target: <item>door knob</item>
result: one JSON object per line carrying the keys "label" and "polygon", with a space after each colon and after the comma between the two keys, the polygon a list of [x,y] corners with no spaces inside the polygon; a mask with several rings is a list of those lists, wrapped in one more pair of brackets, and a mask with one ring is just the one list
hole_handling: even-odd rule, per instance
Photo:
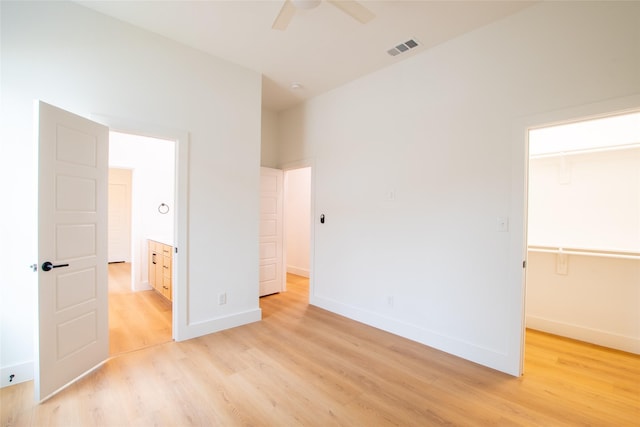
{"label": "door knob", "polygon": [[50,262],[46,261],[48,262],[44,262],[41,267],[43,271],[49,271],[54,268],[67,267],[70,265],[68,264],[62,264],[54,265]]}

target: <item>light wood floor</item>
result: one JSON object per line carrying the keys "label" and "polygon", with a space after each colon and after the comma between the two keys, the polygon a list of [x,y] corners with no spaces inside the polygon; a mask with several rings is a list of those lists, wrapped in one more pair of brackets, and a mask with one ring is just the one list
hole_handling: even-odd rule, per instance
{"label": "light wood floor", "polygon": [[172,337],[172,307],[169,301],[154,290],[131,292],[131,263],[115,263],[109,265],[109,322],[110,354],[114,355],[131,351],[154,345],[171,341]]}
{"label": "light wood floor", "polygon": [[170,342],[114,357],[103,366],[41,405],[33,405],[33,387],[31,381],[2,389],[2,426],[126,426],[250,426],[429,426],[436,425],[489,426],[638,426],[640,421],[640,357],[531,331],[527,331],[526,372],[525,377],[515,378],[472,363],[308,305],[307,281],[291,275],[287,293],[262,298],[263,321],[180,343]]}

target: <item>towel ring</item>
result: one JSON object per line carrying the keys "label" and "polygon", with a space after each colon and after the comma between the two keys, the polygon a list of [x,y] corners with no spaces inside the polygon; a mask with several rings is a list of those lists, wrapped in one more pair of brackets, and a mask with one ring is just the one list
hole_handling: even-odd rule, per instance
{"label": "towel ring", "polygon": [[163,203],[161,204],[160,204],[158,208],[158,212],[161,214],[167,214],[169,211],[169,207],[167,204]]}

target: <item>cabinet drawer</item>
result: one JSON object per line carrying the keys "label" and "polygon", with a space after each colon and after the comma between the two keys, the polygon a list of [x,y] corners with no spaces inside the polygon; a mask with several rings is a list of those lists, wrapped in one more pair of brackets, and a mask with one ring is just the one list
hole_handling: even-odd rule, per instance
{"label": "cabinet drawer", "polygon": [[163,266],[163,276],[168,277],[166,276],[171,277],[172,273],[172,267],[171,258],[167,257],[162,257],[163,259],[162,268]]}
{"label": "cabinet drawer", "polygon": [[162,288],[161,292],[163,296],[170,300],[172,300],[172,287],[171,278],[164,277],[163,287]]}

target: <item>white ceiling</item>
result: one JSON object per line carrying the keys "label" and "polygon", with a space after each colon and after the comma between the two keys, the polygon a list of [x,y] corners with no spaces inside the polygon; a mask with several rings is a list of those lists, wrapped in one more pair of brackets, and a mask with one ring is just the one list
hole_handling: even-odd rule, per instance
{"label": "white ceiling", "polygon": [[[377,16],[367,24],[360,23],[324,0],[315,10],[298,10],[286,31],[271,30],[271,26],[282,5],[282,0],[251,0],[157,1],[77,1],[82,5],[263,74],[263,107],[278,111],[288,108],[302,101],[337,87],[358,77],[405,59],[419,52],[519,11],[534,3],[527,1],[436,1],[364,0],[360,2]],[[412,38],[418,40],[422,45],[394,58],[385,51]],[[295,91],[290,88],[291,82],[299,82],[304,88]]]}

